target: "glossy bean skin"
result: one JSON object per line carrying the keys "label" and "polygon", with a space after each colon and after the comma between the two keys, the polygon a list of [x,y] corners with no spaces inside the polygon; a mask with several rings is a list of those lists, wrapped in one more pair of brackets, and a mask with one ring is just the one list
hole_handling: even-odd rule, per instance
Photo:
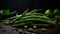
{"label": "glossy bean skin", "polygon": [[51,20],[50,19],[50,18],[41,13],[37,13],[38,10],[37,9],[30,11],[32,12],[26,12],[30,10],[27,9],[23,14],[14,16],[15,17],[11,17],[9,20],[11,21],[9,24],[16,27],[24,27],[25,25],[29,27],[33,28],[34,25],[38,27],[47,27],[52,25],[56,25],[54,24],[55,22]]}

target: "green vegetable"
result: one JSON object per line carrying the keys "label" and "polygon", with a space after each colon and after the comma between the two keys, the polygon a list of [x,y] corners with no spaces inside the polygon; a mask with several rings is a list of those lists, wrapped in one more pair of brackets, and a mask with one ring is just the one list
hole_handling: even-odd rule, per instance
{"label": "green vegetable", "polygon": [[28,28],[32,28],[43,27],[47,27],[53,25],[57,24],[55,23],[57,22],[55,22],[49,19],[51,18],[47,17],[52,15],[52,14],[50,10],[47,10],[44,14],[44,15],[41,13],[37,13],[38,10],[40,10],[40,9],[36,9],[29,12],[26,12],[30,10],[27,9],[23,14],[17,15],[13,17],[12,17],[8,19],[12,22],[8,22],[13,26],[18,27],[23,27],[27,28],[28,25]]}
{"label": "green vegetable", "polygon": [[14,24],[11,26],[16,27],[24,27],[25,23],[22,23],[18,24]]}
{"label": "green vegetable", "polygon": [[33,28],[37,28],[34,24]]}
{"label": "green vegetable", "polygon": [[24,28],[28,28],[29,27],[25,25]]}
{"label": "green vegetable", "polygon": [[53,13],[55,14],[55,18],[60,18],[60,13],[59,9],[55,9]]}
{"label": "green vegetable", "polygon": [[51,17],[53,14],[53,12],[52,11],[48,9],[48,10],[45,11],[44,15],[49,16],[47,17]]}
{"label": "green vegetable", "polygon": [[10,10],[3,10],[3,15],[9,15],[11,13]]}
{"label": "green vegetable", "polygon": [[41,31],[44,32],[46,31],[46,28],[41,28]]}
{"label": "green vegetable", "polygon": [[34,29],[30,28],[28,29],[31,31]]}
{"label": "green vegetable", "polygon": [[59,9],[55,9],[53,13],[56,15],[60,15],[60,13]]}

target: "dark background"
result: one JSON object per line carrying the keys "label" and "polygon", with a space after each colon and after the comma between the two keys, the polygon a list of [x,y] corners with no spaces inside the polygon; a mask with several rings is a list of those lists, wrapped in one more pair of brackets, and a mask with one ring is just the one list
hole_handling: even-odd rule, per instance
{"label": "dark background", "polygon": [[40,8],[45,10],[46,9],[53,9],[60,8],[60,4],[59,6],[60,2],[59,0],[0,0],[0,9],[6,9],[17,10],[15,9],[20,10],[24,10],[28,8],[31,9],[35,9],[39,8],[40,10]]}
{"label": "dark background", "polygon": [[16,10],[20,15],[22,13],[27,9],[31,10],[36,9],[42,9],[42,10],[38,12],[44,13],[45,10],[50,9],[53,11],[55,9],[59,9],[60,7],[60,1],[58,0],[0,0],[0,10],[5,9],[9,9],[13,11]]}

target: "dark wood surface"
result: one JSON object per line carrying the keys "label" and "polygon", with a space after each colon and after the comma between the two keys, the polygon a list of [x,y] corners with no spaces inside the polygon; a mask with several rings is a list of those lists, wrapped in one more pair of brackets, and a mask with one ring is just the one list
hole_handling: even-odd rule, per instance
{"label": "dark wood surface", "polygon": [[[60,34],[60,25],[57,25],[51,28],[46,28],[48,29],[44,32],[41,31],[40,28],[34,29],[33,28],[33,32],[36,32],[33,34]],[[8,25],[4,25],[3,23],[0,23],[0,34],[18,34],[20,33],[14,30],[13,29],[12,27]],[[24,34],[24,31],[26,29],[22,28],[23,32],[22,34]],[[30,34],[32,34],[31,32]],[[28,30],[27,29],[27,31],[28,31]],[[25,33],[26,34],[26,31]],[[28,32],[28,34],[29,34],[29,33]]]}

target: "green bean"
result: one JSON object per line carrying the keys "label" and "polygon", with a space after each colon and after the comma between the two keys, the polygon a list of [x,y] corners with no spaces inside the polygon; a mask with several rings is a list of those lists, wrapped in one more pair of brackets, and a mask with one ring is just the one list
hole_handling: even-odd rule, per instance
{"label": "green bean", "polygon": [[31,16],[22,17],[21,19],[32,18],[39,18],[46,19],[50,19],[48,17],[44,16],[35,15],[31,15]]}
{"label": "green bean", "polygon": [[[23,15],[13,20],[12,23],[14,22],[18,19],[24,17],[25,14],[27,13],[28,9],[22,14]],[[29,13],[34,13],[39,10],[34,10]]]}
{"label": "green bean", "polygon": [[[39,16],[33,16],[33,15],[30,17],[39,17]],[[22,19],[26,17],[21,17],[23,18],[19,18]],[[26,19],[28,17],[27,15]],[[41,17],[43,16],[40,16],[40,18]],[[44,15],[43,17],[45,18]],[[15,18],[14,21],[16,20]],[[38,15],[38,14],[37,13],[37,15]],[[13,21],[12,22],[13,24]]]}
{"label": "green bean", "polygon": [[23,26],[27,23],[21,23],[19,24],[13,24],[12,26],[16,27]]}
{"label": "green bean", "polygon": [[14,16],[7,19],[14,19],[20,17],[22,15],[18,15]]}
{"label": "green bean", "polygon": [[32,21],[39,21],[40,22],[41,21],[45,23],[53,24],[54,22],[50,20],[45,20],[41,19],[37,18],[39,19],[33,18],[34,19],[30,18],[28,19],[26,19],[18,21],[20,23],[21,22],[30,21],[34,22]]}
{"label": "green bean", "polygon": [[43,9],[35,9],[29,12],[27,13],[38,13],[36,12]]}
{"label": "green bean", "polygon": [[39,15],[42,16],[44,14],[40,13],[26,13],[25,16],[35,15]]}
{"label": "green bean", "polygon": [[25,15],[28,10],[28,8],[23,14],[12,21],[11,23],[15,22],[17,19],[21,18]]}

